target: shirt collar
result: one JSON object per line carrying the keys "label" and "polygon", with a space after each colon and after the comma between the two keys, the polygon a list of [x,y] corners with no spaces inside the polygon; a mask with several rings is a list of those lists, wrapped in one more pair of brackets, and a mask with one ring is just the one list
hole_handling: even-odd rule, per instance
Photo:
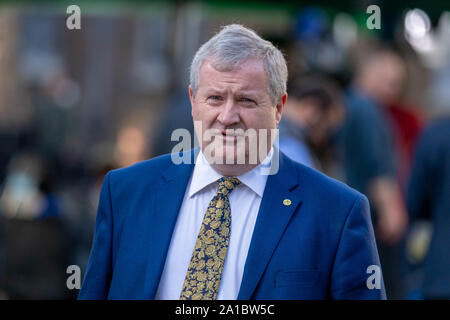
{"label": "shirt collar", "polygon": [[[195,194],[215,182],[223,176],[220,173],[216,172],[207,161],[201,149],[197,156],[190,186],[189,193],[189,199]],[[237,177],[242,183],[248,187],[260,197],[262,198],[268,175],[260,173],[263,164],[270,163],[274,152],[272,147],[270,151],[262,163],[251,170]]]}

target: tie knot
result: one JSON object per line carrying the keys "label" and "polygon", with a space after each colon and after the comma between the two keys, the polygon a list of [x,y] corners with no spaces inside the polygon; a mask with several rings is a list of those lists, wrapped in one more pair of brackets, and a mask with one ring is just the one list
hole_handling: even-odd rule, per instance
{"label": "tie knot", "polygon": [[232,177],[223,177],[218,180],[218,184],[219,184],[217,193],[220,194],[224,195],[228,195],[235,187],[241,183],[239,179]]}

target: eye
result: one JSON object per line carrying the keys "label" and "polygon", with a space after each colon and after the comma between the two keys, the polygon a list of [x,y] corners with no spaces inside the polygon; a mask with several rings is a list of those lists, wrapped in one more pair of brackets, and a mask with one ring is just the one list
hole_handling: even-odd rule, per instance
{"label": "eye", "polygon": [[256,105],[256,102],[252,99],[245,97],[241,97],[237,99],[239,100],[238,101],[243,103],[247,105]]}
{"label": "eye", "polygon": [[217,103],[221,101],[222,101],[222,97],[218,95],[212,95],[208,97],[207,100],[208,102],[213,103]]}

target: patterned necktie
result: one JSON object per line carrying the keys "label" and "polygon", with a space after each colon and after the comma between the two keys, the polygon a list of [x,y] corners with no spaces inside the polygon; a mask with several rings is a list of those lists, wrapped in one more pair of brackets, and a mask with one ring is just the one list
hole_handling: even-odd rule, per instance
{"label": "patterned necktie", "polygon": [[210,202],[202,223],[201,228],[199,232],[180,296],[180,300],[216,300],[223,270],[229,242],[231,223],[231,213],[229,200],[228,196],[232,191],[240,182],[237,178],[223,177],[217,181],[219,184],[217,193]]}

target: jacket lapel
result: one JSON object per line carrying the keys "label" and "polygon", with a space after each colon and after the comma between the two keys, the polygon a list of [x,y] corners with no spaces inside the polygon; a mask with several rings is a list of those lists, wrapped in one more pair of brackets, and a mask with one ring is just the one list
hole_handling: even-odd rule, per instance
{"label": "jacket lapel", "polygon": [[288,159],[280,152],[280,159],[279,170],[277,174],[269,175],[258,214],[246,261],[241,286],[237,300],[246,300],[250,299],[283,233],[296,209],[301,202],[300,196],[296,193],[291,192],[298,186],[296,169]]}
{"label": "jacket lapel", "polygon": [[198,150],[190,150],[191,164],[182,164],[176,165],[172,163],[167,170],[163,172],[160,182],[155,191],[153,201],[151,228],[148,235],[151,235],[149,252],[149,261],[152,268],[149,268],[151,273],[150,278],[152,284],[150,290],[150,299],[153,299],[160,281],[172,235],[188,182],[194,166],[194,160]]}

